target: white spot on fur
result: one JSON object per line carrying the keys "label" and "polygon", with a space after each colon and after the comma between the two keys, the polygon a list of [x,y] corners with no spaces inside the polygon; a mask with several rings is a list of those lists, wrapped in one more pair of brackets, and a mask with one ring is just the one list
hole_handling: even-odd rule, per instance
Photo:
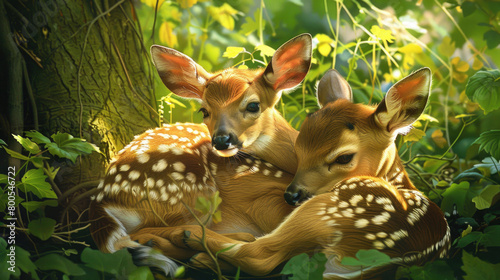
{"label": "white spot on fur", "polygon": [[174,170],[178,172],[184,172],[186,168],[185,164],[181,162],[176,162],[172,165]]}
{"label": "white spot on fur", "polygon": [[387,222],[390,218],[390,214],[388,212],[384,212],[379,215],[375,216],[372,218],[372,222],[377,225],[381,225]]}
{"label": "white spot on fur", "polygon": [[138,179],[140,176],[141,175],[139,171],[135,170],[134,170],[130,172],[128,176],[129,179],[133,181]]}
{"label": "white spot on fur", "polygon": [[170,175],[173,180],[175,180],[179,181],[184,180],[184,176],[180,173],[178,172],[172,172]]}
{"label": "white spot on fur", "polygon": [[359,203],[362,199],[363,201],[363,196],[362,196],[358,194],[357,195],[353,195],[349,201],[350,204],[354,207],[356,207],[358,202]]}
{"label": "white spot on fur", "polygon": [[355,221],[354,224],[356,228],[362,228],[366,227],[369,223],[370,222],[366,219],[359,219]]}
{"label": "white spot on fur", "polygon": [[119,170],[123,172],[125,172],[129,170],[130,169],[130,165],[128,164],[124,164],[120,166]]}
{"label": "white spot on fur", "polygon": [[114,175],[117,171],[117,170],[116,166],[113,166],[109,169],[108,174],[109,175]]}
{"label": "white spot on fur", "polygon": [[277,178],[281,178],[283,174],[284,173],[280,170],[279,170],[275,173],[275,177]]}
{"label": "white spot on fur", "polygon": [[164,171],[167,167],[167,161],[164,159],[160,159],[159,161],[152,165],[152,171],[156,172],[160,172]]}
{"label": "white spot on fur", "polygon": [[196,175],[194,173],[190,172],[189,171],[186,175],[186,180],[187,180],[192,183],[195,183],[196,179]]}
{"label": "white spot on fur", "polygon": [[149,154],[145,153],[139,153],[141,154],[137,154],[136,158],[139,163],[144,163],[148,162],[150,158]]}

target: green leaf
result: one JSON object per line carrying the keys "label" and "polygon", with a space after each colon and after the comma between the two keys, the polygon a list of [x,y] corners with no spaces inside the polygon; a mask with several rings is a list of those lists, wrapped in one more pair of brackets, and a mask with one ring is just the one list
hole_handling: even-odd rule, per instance
{"label": "green leaf", "polygon": [[442,194],[443,198],[441,204],[441,208],[443,212],[452,213],[454,205],[456,205],[458,213],[461,215],[459,216],[471,217],[474,213],[476,209],[474,204],[471,200],[474,195],[470,190],[470,185],[468,181],[463,181],[458,184],[454,183]]}
{"label": "green leaf", "polygon": [[494,280],[498,279],[498,275],[500,275],[500,264],[492,264],[484,261],[470,254],[463,250],[462,260],[464,265],[460,267],[465,273],[464,280],[475,280],[479,279],[484,280]]}
{"label": "green leaf", "polygon": [[500,43],[500,33],[494,30],[490,30],[486,32],[485,32],[483,36],[483,39],[486,41],[488,49],[493,49],[497,47]]}
{"label": "green leaf", "polygon": [[[149,267],[145,266],[140,266],[142,267],[139,267],[133,271],[128,275],[128,280],[153,280],[155,279]],[[174,278],[177,279],[177,278],[178,277]]]}
{"label": "green leaf", "polygon": [[392,259],[386,254],[374,249],[367,250],[361,249],[356,254],[356,258],[348,257],[344,257],[341,262],[343,265],[358,266],[368,267],[373,266],[377,266],[390,263]]}
{"label": "green leaf", "polygon": [[70,159],[74,163],[76,159],[79,155],[85,154],[89,154],[93,151],[100,152],[98,148],[94,145],[83,140],[85,139],[75,138],[71,135],[67,133],[58,133],[51,136],[54,141],[55,142],[46,144],[46,146],[51,154],[64,158]]}
{"label": "green leaf", "polygon": [[480,194],[472,199],[472,200],[475,204],[477,209],[480,210],[486,209],[491,207],[491,206],[497,202],[500,197],[500,196],[497,195],[500,193],[500,185],[488,185],[482,190]]}
{"label": "green leaf", "polygon": [[53,198],[57,199],[57,195],[55,193],[52,189],[50,184],[45,181],[47,177],[43,172],[43,170],[39,169],[31,169],[22,177],[21,182],[22,182],[19,186],[20,189],[25,192],[31,192],[39,198]]}
{"label": "green leaf", "polygon": [[500,233],[500,225],[492,225],[494,226],[489,226],[484,230],[483,237],[480,241],[479,243],[484,246],[487,247],[500,247],[500,237],[499,239]]}
{"label": "green leaf", "polygon": [[326,256],[322,253],[314,254],[309,260],[309,256],[307,254],[303,253],[292,258],[286,263],[281,273],[285,275],[293,275],[290,279],[300,280],[304,279],[305,280],[322,279],[322,276],[325,269],[325,265],[327,260]]}
{"label": "green leaf", "polygon": [[32,131],[25,132],[25,135],[30,138],[35,142],[38,144],[46,144],[51,143],[50,139],[39,132],[35,130],[30,130]]}
{"label": "green leaf", "polygon": [[204,215],[209,213],[211,208],[211,203],[208,199],[204,198],[206,197],[198,196],[195,205],[195,210],[197,210],[199,211]]}
{"label": "green leaf", "polygon": [[94,250],[89,248],[85,248],[81,255],[81,260],[89,267],[99,271],[114,274],[120,273],[121,274],[125,273],[125,275],[135,270],[137,267],[133,264],[131,256],[126,249],[123,249],[111,254],[102,253],[98,250]]}
{"label": "green leaf", "polygon": [[19,153],[9,149],[5,147],[3,147],[6,152],[11,156],[15,158],[27,161],[31,159],[30,158]]}
{"label": "green leaf", "polygon": [[500,108],[500,70],[496,69],[495,70],[479,71],[469,78],[466,88],[465,92],[468,98],[474,102],[478,103],[485,113],[486,114],[496,109]]}
{"label": "green leaf", "polygon": [[240,53],[245,52],[245,48],[241,47],[227,47],[225,52],[223,53],[223,57],[230,58],[234,58],[240,54]]}
{"label": "green leaf", "polygon": [[7,144],[4,140],[0,139],[0,145],[7,145]]}
{"label": "green leaf", "polygon": [[205,55],[209,61],[213,64],[216,64],[218,61],[219,60],[221,51],[220,48],[209,43],[206,43],[205,46]]}
{"label": "green leaf", "polygon": [[[259,28],[265,29],[266,21],[262,19],[262,21],[261,20],[261,18],[260,9],[257,9],[254,13],[254,18],[248,17],[245,18],[245,22],[241,27],[240,33],[246,35],[244,36],[248,36],[252,33],[257,30],[259,30]],[[259,22],[262,22],[262,26],[261,28]]]}
{"label": "green leaf", "polygon": [[[16,266],[21,269],[24,272],[28,274],[34,279],[38,280],[39,278],[36,272],[37,267],[36,266],[31,260],[29,252],[18,246],[15,246],[16,258]],[[19,271],[19,269],[15,270]]]}
{"label": "green leaf", "polygon": [[299,6],[303,6],[302,0],[287,0],[287,1],[295,4]]}
{"label": "green leaf", "polygon": [[479,232],[475,231],[477,232],[472,232],[459,239],[458,244],[457,242],[457,247],[462,248],[466,247],[468,245],[477,241],[481,238],[483,234],[480,232]]}
{"label": "green leaf", "polygon": [[55,220],[48,218],[44,217],[39,219],[31,221],[28,226],[29,233],[39,238],[44,241],[50,238],[54,231],[54,228],[56,224]]}
{"label": "green leaf", "polygon": [[23,147],[25,149],[29,152],[33,154],[37,154],[41,152],[41,151],[38,145],[27,138],[24,138],[18,135],[13,135],[13,136]]}
{"label": "green leaf", "polygon": [[479,150],[484,150],[497,160],[500,160],[500,130],[491,130],[481,133],[481,135],[472,143],[474,144],[478,144],[480,145]]}
{"label": "green leaf", "polygon": [[466,1],[462,3],[461,7],[463,14],[464,17],[466,17],[472,14],[476,11],[476,4],[472,2],[468,1]]}
{"label": "green leaf", "polygon": [[21,205],[26,208],[27,212],[31,212],[35,211],[35,210],[45,206],[49,206],[56,207],[58,204],[57,200],[55,200],[49,199],[51,200],[38,201],[34,201],[22,202]]}
{"label": "green leaf", "polygon": [[453,270],[450,266],[448,266],[446,262],[442,260],[438,260],[433,262],[428,262],[423,266],[412,266],[408,268],[404,268],[406,276],[405,278],[409,278],[415,280],[426,280],[435,279],[446,280],[451,279],[449,280],[455,279],[454,275]]}
{"label": "green leaf", "polygon": [[35,261],[35,265],[41,270],[55,270],[60,271],[67,275],[74,276],[80,276],[85,274],[85,271],[76,264],[72,262],[66,258],[58,254],[52,254],[46,255],[42,257]]}
{"label": "green leaf", "polygon": [[255,47],[255,51],[260,51],[261,56],[264,57],[264,56],[271,57],[274,55],[275,51],[274,49],[266,45],[260,45]]}

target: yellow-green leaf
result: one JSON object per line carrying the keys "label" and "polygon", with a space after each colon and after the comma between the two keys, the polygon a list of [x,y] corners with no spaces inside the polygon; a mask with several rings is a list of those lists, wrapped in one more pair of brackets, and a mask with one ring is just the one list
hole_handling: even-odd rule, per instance
{"label": "yellow-green leaf", "polygon": [[422,114],[418,119],[418,120],[423,121],[435,122],[439,123],[439,121],[435,118],[427,114]]}
{"label": "yellow-green leaf", "polygon": [[197,0],[178,0],[176,1],[180,4],[181,8],[185,8],[184,9],[192,7],[192,6],[198,2]]}
{"label": "yellow-green leaf", "polygon": [[443,39],[441,43],[438,47],[438,51],[442,54],[447,57],[451,57],[453,54],[455,50],[455,42],[452,42],[451,38],[448,36],[444,38]]}
{"label": "yellow-green leaf", "polygon": [[170,22],[166,21],[161,24],[159,31],[159,36],[160,42],[161,42],[169,47],[176,47],[178,44],[178,40],[176,35],[173,31],[173,24]]}
{"label": "yellow-green leaf", "polygon": [[237,15],[238,11],[236,10],[228,4],[224,3],[222,6],[218,7],[212,6],[208,7],[208,11],[213,18],[217,21],[225,28],[231,31],[234,29],[235,23],[233,16]]}
{"label": "yellow-green leaf", "polygon": [[248,69],[248,66],[244,64],[242,64],[238,66],[238,69]]}
{"label": "yellow-green leaf", "polygon": [[389,43],[392,43],[395,38],[391,33],[391,32],[392,31],[383,29],[376,25],[373,25],[370,30],[375,37],[381,40],[386,41]]}
{"label": "yellow-green leaf", "polygon": [[408,134],[403,137],[403,141],[406,142],[418,142],[421,138],[425,136],[425,132],[419,129],[413,128],[415,129],[410,130],[410,131]]}
{"label": "yellow-green leaf", "polygon": [[330,53],[332,48],[330,44],[334,42],[334,40],[327,35],[325,34],[318,34],[313,38],[318,41],[317,48],[321,55],[324,56],[328,56]]}
{"label": "yellow-green leaf", "polygon": [[274,55],[275,51],[274,49],[266,45],[260,45],[255,47],[255,51],[260,51],[262,57],[263,56],[272,57]]}
{"label": "yellow-green leaf", "polygon": [[234,58],[240,54],[241,53],[246,51],[245,48],[241,47],[227,47],[225,52],[223,53],[223,57],[230,58]]}
{"label": "yellow-green leaf", "polygon": [[477,210],[481,210],[489,208],[493,205],[494,205],[496,201],[498,201],[500,197],[499,192],[500,194],[500,185],[489,185],[483,189],[479,195],[471,199],[475,203]]}

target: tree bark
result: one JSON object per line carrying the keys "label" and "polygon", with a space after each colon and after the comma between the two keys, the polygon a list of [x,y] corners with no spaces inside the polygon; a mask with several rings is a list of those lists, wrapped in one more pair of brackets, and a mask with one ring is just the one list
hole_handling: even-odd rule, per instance
{"label": "tree bark", "polygon": [[[105,156],[95,154],[83,157],[75,166],[70,161],[60,162],[61,168],[55,180],[63,192],[74,185],[97,179],[103,175],[107,163],[114,154],[130,141],[132,136],[157,125],[156,105],[153,87],[152,71],[148,51],[144,50],[138,24],[133,13],[133,6],[130,1],[38,0],[29,1],[17,1],[7,5],[10,20],[13,24],[13,33],[22,34],[27,41],[26,45],[20,47],[27,62],[29,76],[34,93],[40,129],[42,133],[49,136],[59,131],[66,132],[98,145]],[[27,120],[23,130],[33,129],[33,120]],[[15,120],[9,119],[10,124]]]}

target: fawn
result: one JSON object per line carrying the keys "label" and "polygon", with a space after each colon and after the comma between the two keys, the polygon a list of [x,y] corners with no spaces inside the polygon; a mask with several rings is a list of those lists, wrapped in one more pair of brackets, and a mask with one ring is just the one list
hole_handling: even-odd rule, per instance
{"label": "fawn", "polygon": [[[175,271],[176,264],[165,256],[156,255],[156,259],[147,258],[150,248],[129,240],[129,234],[140,232],[154,240],[154,232],[159,228],[175,228],[179,226],[197,224],[195,217],[191,215],[186,207],[194,208],[197,196],[211,196],[218,190],[222,199],[222,222],[208,225],[210,229],[232,237],[247,240],[272,231],[291,210],[292,206],[283,206],[283,193],[297,167],[293,145],[298,134],[274,108],[280,97],[282,91],[297,86],[304,78],[310,68],[312,43],[310,34],[303,34],[292,39],[277,49],[266,69],[248,70],[230,68],[213,74],[209,73],[187,56],[175,50],[155,45],[150,51],[161,79],[170,90],[181,97],[194,98],[201,101],[201,111],[204,116],[204,124],[177,124],[149,130],[138,136],[113,159],[102,182],[98,186],[99,191],[90,204],[91,234],[99,249],[106,252],[112,252],[124,247],[134,247],[144,259],[143,263],[160,266],[167,275]],[[169,242],[158,239],[157,247],[161,248],[169,257],[184,259],[189,258],[193,252],[172,246]],[[273,205],[277,205],[275,217],[268,214]],[[244,231],[249,234],[230,234]]]}
{"label": "fawn", "polygon": [[[249,242],[233,239],[208,230],[206,234],[206,246],[214,253],[231,248],[218,254],[221,259],[252,275],[266,275],[283,262],[298,254],[321,252],[328,257],[324,278],[372,278],[393,270],[396,264],[421,264],[432,259],[445,257],[450,247],[450,231],[444,216],[439,207],[419,192],[410,181],[399,158],[394,141],[397,135],[408,128],[423,112],[430,92],[431,74],[429,68],[423,68],[398,82],[390,89],[381,103],[376,107],[351,103],[351,91],[346,81],[334,70],[327,72],[318,85],[318,99],[322,108],[305,120],[297,139],[295,148],[298,159],[298,170],[285,195],[287,202],[299,206],[272,232]],[[392,263],[379,267],[350,267],[341,264],[342,257],[354,256],[359,249],[376,249],[390,256]],[[200,226],[186,226],[181,228],[158,231],[158,235],[181,247],[203,251],[203,246],[188,236],[201,236]],[[192,264],[202,266],[214,265],[204,252],[192,258]]]}

